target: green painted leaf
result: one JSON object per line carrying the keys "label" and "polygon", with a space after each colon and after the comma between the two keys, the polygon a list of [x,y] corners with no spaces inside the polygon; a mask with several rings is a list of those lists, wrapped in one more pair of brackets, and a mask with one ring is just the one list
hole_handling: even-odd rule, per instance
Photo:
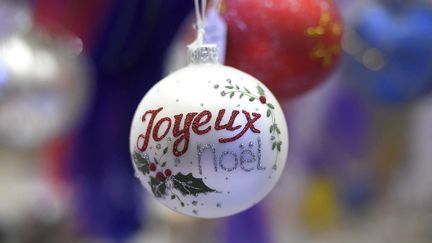
{"label": "green painted leaf", "polygon": [[165,167],[167,163],[167,162],[165,162],[160,166]]}
{"label": "green painted leaf", "polygon": [[163,150],[163,154],[166,154],[168,151],[168,147],[167,147]]}
{"label": "green painted leaf", "polygon": [[242,92],[239,98],[241,98],[239,99],[243,98],[244,94]]}
{"label": "green painted leaf", "polygon": [[165,182],[163,181],[161,181],[154,177],[150,176],[150,180],[149,184],[151,187],[153,193],[155,197],[160,198],[165,196],[167,192],[167,188]]}
{"label": "green painted leaf", "polygon": [[272,133],[274,129],[274,125],[271,125],[270,128],[270,133]]}
{"label": "green painted leaf", "polygon": [[156,164],[159,164],[159,162],[155,156],[154,159],[154,160]]}
{"label": "green painted leaf", "polygon": [[133,160],[138,170],[139,170],[145,175],[149,173],[150,172],[148,166],[149,168],[149,163],[147,159],[145,158],[140,154],[136,152],[134,152],[133,156]]}
{"label": "green painted leaf", "polygon": [[245,91],[250,94],[252,93],[245,87],[244,86]]}
{"label": "green painted leaf", "polygon": [[257,88],[258,92],[260,96],[265,96],[265,92],[262,88],[262,87],[258,85]]}
{"label": "green painted leaf", "polygon": [[235,94],[234,92],[230,94],[230,98],[233,98]]}
{"label": "green painted leaf", "polygon": [[267,106],[271,109],[275,109],[275,108],[271,103],[267,103]]}
{"label": "green painted leaf", "polygon": [[205,184],[201,178],[195,178],[191,173],[187,175],[183,175],[182,173],[177,173],[173,178],[173,184],[174,188],[181,192],[184,195],[191,195],[196,196],[201,193],[215,192],[215,190],[210,188]]}
{"label": "green painted leaf", "polygon": [[171,200],[174,200],[176,198],[175,195],[172,195],[171,198]]}
{"label": "green painted leaf", "polygon": [[225,88],[229,89],[233,89],[233,87],[231,86],[225,86]]}
{"label": "green painted leaf", "polygon": [[277,145],[275,141],[272,146],[272,150],[274,150],[275,149]]}
{"label": "green painted leaf", "polygon": [[277,144],[277,149],[279,153],[281,150],[281,146],[282,142],[280,142]]}
{"label": "green painted leaf", "polygon": [[270,117],[271,116],[271,112],[268,108],[267,113],[267,117]]}
{"label": "green painted leaf", "polygon": [[238,91],[239,89],[241,88],[237,85],[235,86]]}
{"label": "green painted leaf", "polygon": [[278,134],[282,134],[281,133],[280,129],[276,127],[276,131]]}
{"label": "green painted leaf", "polygon": [[252,97],[248,100],[251,102],[252,102],[256,99]]}

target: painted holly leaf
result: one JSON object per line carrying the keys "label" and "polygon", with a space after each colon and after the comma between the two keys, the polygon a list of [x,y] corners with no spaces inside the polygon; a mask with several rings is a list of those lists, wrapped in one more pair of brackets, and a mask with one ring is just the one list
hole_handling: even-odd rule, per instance
{"label": "painted holly leaf", "polygon": [[252,102],[256,99],[252,97],[252,98],[249,99],[250,102]]}
{"label": "painted holly leaf", "polygon": [[271,103],[267,103],[267,106],[271,109],[275,109],[275,108]]}
{"label": "painted holly leaf", "polygon": [[230,98],[233,98],[235,94],[234,92],[230,94]]}
{"label": "painted holly leaf", "polygon": [[265,92],[262,88],[262,87],[258,85],[257,88],[258,92],[260,96],[265,96]]}
{"label": "painted holly leaf", "polygon": [[136,152],[134,152],[133,156],[133,160],[138,170],[139,170],[145,175],[149,173],[149,163],[147,159],[145,158],[140,154]]}
{"label": "painted holly leaf", "polygon": [[165,196],[167,192],[167,188],[165,182],[163,181],[158,180],[157,178],[153,177],[150,176],[150,180],[149,184],[151,187],[152,191],[155,196],[155,197],[160,198]]}
{"label": "painted holly leaf", "polygon": [[267,117],[270,117],[271,115],[271,110],[268,109],[267,112]]}
{"label": "painted holly leaf", "polygon": [[215,192],[215,190],[210,188],[205,184],[201,178],[195,178],[190,172],[188,175],[184,175],[181,173],[177,173],[173,178],[173,184],[174,188],[181,192],[184,195],[190,195],[197,196],[198,194],[211,192]]}
{"label": "painted holly leaf", "polygon": [[166,153],[167,155],[168,149],[168,147],[166,147],[163,151],[164,156]]}

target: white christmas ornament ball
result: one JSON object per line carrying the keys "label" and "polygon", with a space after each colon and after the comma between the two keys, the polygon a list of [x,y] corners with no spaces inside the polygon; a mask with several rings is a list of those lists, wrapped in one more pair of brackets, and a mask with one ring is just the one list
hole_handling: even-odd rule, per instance
{"label": "white christmas ornament ball", "polygon": [[162,203],[177,212],[195,217],[212,218],[227,216],[246,210],[256,204],[266,196],[275,185],[279,178],[286,162],[288,146],[288,135],[286,123],[282,110],[274,96],[260,81],[245,73],[233,68],[213,63],[192,64],[170,75],[158,83],[145,95],[134,115],[130,137],[130,149],[136,174],[144,186],[148,190]]}

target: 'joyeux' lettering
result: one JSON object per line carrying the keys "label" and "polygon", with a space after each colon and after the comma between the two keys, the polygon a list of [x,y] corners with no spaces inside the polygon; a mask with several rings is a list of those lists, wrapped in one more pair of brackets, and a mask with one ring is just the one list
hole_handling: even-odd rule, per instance
{"label": "'joyeux' lettering", "polygon": [[[146,152],[150,138],[157,142],[163,140],[171,130],[172,135],[175,139],[172,152],[174,156],[179,157],[186,153],[188,151],[191,132],[192,132],[198,135],[203,135],[209,133],[213,129],[216,131],[224,130],[231,131],[238,131],[232,137],[220,138],[217,140],[221,143],[229,143],[239,139],[248,131],[259,134],[261,131],[255,127],[255,123],[261,118],[261,114],[257,113],[253,113],[243,110],[242,111],[236,110],[232,111],[230,115],[226,113],[225,109],[219,110],[214,124],[209,124],[213,116],[212,112],[205,110],[199,113],[197,112],[191,112],[186,114],[179,114],[174,116],[173,118],[167,117],[158,118],[158,114],[164,109],[162,107],[155,110],[149,110],[144,113],[142,117],[142,122],[148,124],[145,133],[139,135],[137,142],[138,149],[142,152]],[[239,116],[243,116],[247,122],[243,125],[238,125],[234,126],[236,120]],[[222,121],[225,116],[229,116],[229,120],[226,124],[222,124]]]}

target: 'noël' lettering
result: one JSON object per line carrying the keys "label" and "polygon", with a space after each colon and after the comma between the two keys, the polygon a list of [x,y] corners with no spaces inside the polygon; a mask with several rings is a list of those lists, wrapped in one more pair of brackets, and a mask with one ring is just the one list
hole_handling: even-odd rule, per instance
{"label": "'no\u00ebl' lettering", "polygon": [[[261,138],[258,135],[255,149],[249,148],[243,148],[241,152],[238,152],[230,150],[218,151],[210,144],[202,145],[204,144],[198,144],[197,147],[198,167],[198,171],[201,176],[203,173],[203,163],[211,161],[214,165],[207,168],[211,170],[212,166],[215,173],[220,169],[227,172],[231,172],[240,169],[245,172],[258,171],[263,171],[267,168],[262,166]],[[249,143],[253,143],[252,141]]]}

